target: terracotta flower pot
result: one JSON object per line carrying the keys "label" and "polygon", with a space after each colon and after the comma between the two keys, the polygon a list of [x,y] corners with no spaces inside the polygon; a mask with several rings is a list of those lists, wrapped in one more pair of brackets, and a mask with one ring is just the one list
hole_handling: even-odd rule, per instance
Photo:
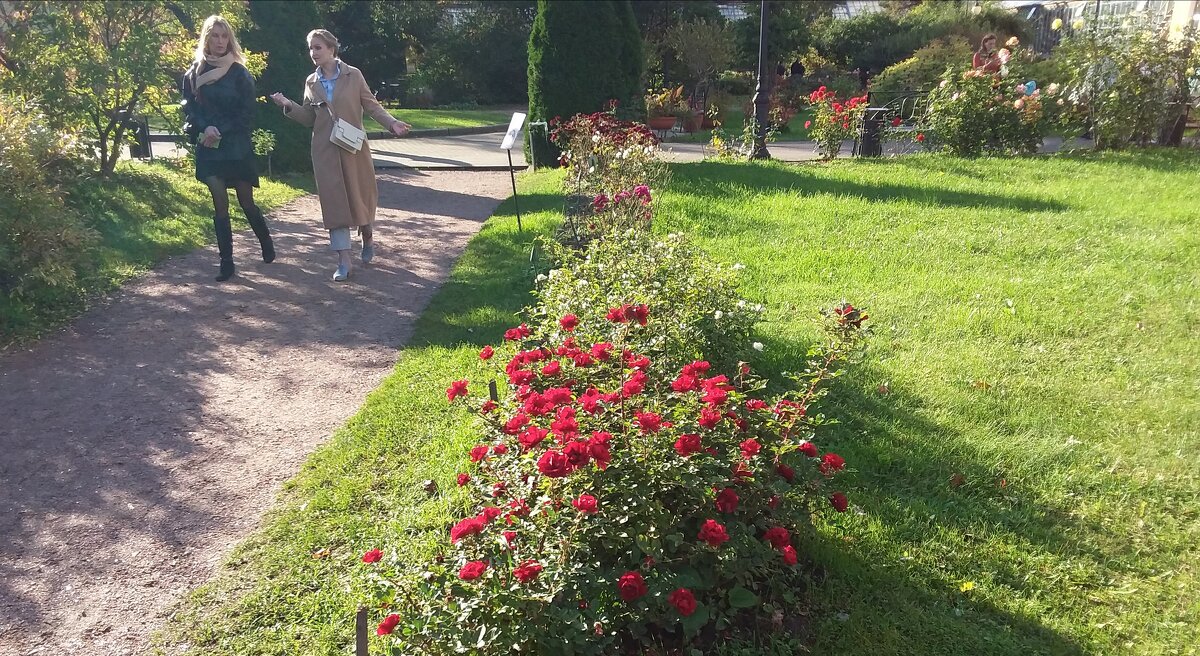
{"label": "terracotta flower pot", "polygon": [[648,118],[648,125],[651,129],[660,131],[665,130],[669,130],[674,127],[676,119],[674,116],[653,116]]}

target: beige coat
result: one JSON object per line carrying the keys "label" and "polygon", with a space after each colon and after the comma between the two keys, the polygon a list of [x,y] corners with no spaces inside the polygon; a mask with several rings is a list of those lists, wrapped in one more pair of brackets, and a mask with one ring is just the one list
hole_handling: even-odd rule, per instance
{"label": "beige coat", "polygon": [[[329,230],[347,227],[372,225],[377,206],[378,191],[369,143],[365,139],[362,148],[353,155],[329,141],[334,120],[326,106],[317,104],[329,102],[315,72],[306,79],[302,105],[292,111],[284,110],[287,116],[312,129],[311,155],[324,226]],[[379,103],[369,89],[360,70],[342,62],[340,75],[335,84],[333,101],[329,106],[333,115],[362,129],[364,111],[387,129],[396,121]]]}

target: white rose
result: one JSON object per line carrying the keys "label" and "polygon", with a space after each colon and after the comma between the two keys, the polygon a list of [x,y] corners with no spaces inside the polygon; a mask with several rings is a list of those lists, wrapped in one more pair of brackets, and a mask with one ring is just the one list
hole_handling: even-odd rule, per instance
{"label": "white rose", "polygon": [[752,348],[757,351],[762,352],[764,349],[764,345],[760,342],[755,342],[752,344]]}

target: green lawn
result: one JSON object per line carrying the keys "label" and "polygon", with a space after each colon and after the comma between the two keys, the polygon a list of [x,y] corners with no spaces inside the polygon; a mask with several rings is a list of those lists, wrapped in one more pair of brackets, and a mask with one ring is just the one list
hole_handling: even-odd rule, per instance
{"label": "green lawn", "polygon": [[[513,111],[479,109],[463,110],[414,109],[388,109],[393,116],[411,125],[414,130],[445,128],[475,127],[488,125],[509,124]],[[369,131],[383,129],[381,125],[369,117],[364,117],[364,128]]]}
{"label": "green lawn", "polygon": [[[114,290],[127,280],[150,268],[167,256],[190,252],[213,241],[212,201],[206,187],[194,179],[191,173],[173,169],[162,163],[122,162],[111,179],[95,178],[84,179],[65,190],[68,208],[82,215],[85,224],[96,232],[99,238],[97,247],[91,252],[77,288],[17,301],[9,316],[0,321],[0,349],[16,341],[35,337],[78,316],[94,297]],[[266,212],[312,190],[311,174],[270,179],[264,177],[255,195],[258,203]],[[231,215],[236,229],[248,229],[247,224],[231,192]]]}
{"label": "green lawn", "polygon": [[[656,231],[686,231],[722,261],[746,263],[745,294],[770,304],[759,338],[767,345],[756,366],[769,374],[794,368],[814,337],[813,309],[844,297],[868,308],[875,326],[867,359],[836,385],[829,410],[842,420],[823,444],[847,457],[851,512],[818,518],[817,535],[804,549],[818,575],[809,591],[813,654],[1188,654],[1200,641],[1200,397],[1197,328],[1200,324],[1200,159],[1186,151],[968,161],[927,155],[890,160],[809,165],[699,163],[676,166],[670,191],[661,195]],[[432,555],[456,511],[453,492],[427,499],[420,482],[431,478],[449,492],[475,434],[444,401],[447,381],[479,375],[478,345],[496,341],[528,297],[534,271],[528,264],[530,238],[552,228],[559,202],[555,172],[522,176],[524,234],[516,233],[510,199],[484,227],[424,315],[395,372],[292,482],[260,531],[238,547],[219,576],[184,603],[158,642],[164,654],[184,643],[204,654],[344,654],[353,633],[357,557],[371,546],[388,545],[409,561]]]}

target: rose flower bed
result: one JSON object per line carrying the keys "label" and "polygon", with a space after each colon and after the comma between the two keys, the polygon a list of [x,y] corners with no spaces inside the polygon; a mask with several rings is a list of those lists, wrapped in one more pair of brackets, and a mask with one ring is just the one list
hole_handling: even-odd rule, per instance
{"label": "rose flower bed", "polygon": [[[722,371],[706,360],[670,362],[683,351],[663,347],[682,321],[697,322],[698,315],[673,312],[669,303],[647,304],[632,294],[622,303],[598,309],[582,295],[578,311],[556,315],[530,311],[542,324],[510,328],[504,344],[484,347],[479,357],[496,364],[496,375],[508,383],[498,402],[478,393],[486,381],[452,381],[446,392],[449,402],[470,408],[482,435],[457,481],[467,499],[463,518],[448,529],[447,551],[433,562],[398,569],[368,551],[375,606],[382,613],[376,633],[388,636],[399,653],[522,653],[624,654],[665,653],[666,646],[705,646],[743,631],[769,632],[793,613],[803,573],[799,567],[798,536],[810,530],[810,512],[847,510],[848,500],[832,483],[846,462],[835,453],[820,452],[814,431],[825,421],[813,408],[839,364],[855,351],[865,315],[845,304],[826,315],[827,338],[792,391],[772,396],[745,363]],[[630,272],[608,270],[606,275],[618,279]],[[546,299],[562,298],[551,288]],[[602,279],[587,284],[607,288]]]}

